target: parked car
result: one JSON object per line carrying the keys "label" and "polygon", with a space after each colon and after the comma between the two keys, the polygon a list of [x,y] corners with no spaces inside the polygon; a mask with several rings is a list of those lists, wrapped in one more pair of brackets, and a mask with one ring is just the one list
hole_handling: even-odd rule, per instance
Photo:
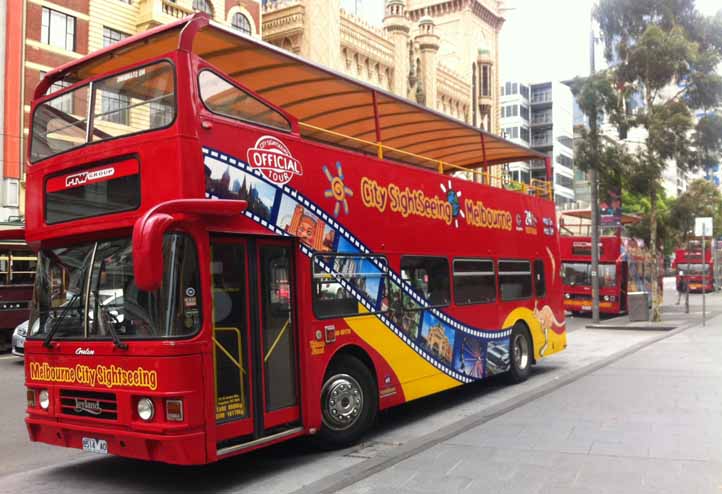
{"label": "parked car", "polygon": [[22,358],[24,355],[24,347],[25,341],[27,334],[29,321],[25,320],[16,327],[13,333],[11,342],[12,346],[12,354]]}

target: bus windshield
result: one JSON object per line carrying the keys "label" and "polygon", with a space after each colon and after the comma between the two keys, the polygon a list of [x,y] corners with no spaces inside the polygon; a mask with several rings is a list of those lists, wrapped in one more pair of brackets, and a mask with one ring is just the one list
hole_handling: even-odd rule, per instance
{"label": "bus windshield", "polygon": [[[571,286],[591,286],[591,263],[563,263],[562,267],[564,284]],[[616,286],[616,266],[613,264],[599,264],[599,284],[600,288],[612,288]]]}
{"label": "bus windshield", "polygon": [[[174,122],[176,110],[174,73],[172,63],[164,61],[138,68],[78,87],[48,100],[37,106],[33,116],[30,161],[35,162],[90,143],[165,127]],[[53,85],[49,91],[61,89],[69,84],[61,81]]]}
{"label": "bus windshield", "polygon": [[132,243],[130,238],[85,243],[71,247],[40,251],[30,326],[30,337],[45,337],[51,331],[54,338],[109,338],[114,332],[121,338],[158,338],[190,336],[200,329],[200,281],[196,249],[191,239],[186,235],[175,233],[164,237],[164,277],[161,289],[151,292],[139,290],[135,285],[133,271]]}

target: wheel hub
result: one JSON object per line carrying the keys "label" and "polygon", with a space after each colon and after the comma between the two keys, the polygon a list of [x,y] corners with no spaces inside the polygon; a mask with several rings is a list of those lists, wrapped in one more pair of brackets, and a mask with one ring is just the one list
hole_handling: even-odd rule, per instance
{"label": "wheel hub", "polygon": [[359,418],[363,408],[364,400],[362,388],[358,382],[352,377],[345,374],[334,376],[325,383],[322,393],[322,408],[324,424],[328,427],[335,430],[345,430],[352,426]]}
{"label": "wheel hub", "polygon": [[526,369],[529,362],[529,345],[527,339],[521,334],[517,334],[514,339],[513,345],[514,351],[514,362],[517,369],[522,370]]}

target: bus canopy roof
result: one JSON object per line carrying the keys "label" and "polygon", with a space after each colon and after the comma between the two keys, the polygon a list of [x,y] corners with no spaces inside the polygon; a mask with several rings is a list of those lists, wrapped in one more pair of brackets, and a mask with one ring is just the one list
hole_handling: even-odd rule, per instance
{"label": "bus canopy roof", "polygon": [[141,33],[50,72],[36,92],[42,94],[54,80],[72,75],[71,79],[78,80],[108,72],[178,48],[193,52],[298,120],[300,133],[305,137],[363,151],[377,153],[381,143],[383,156],[422,167],[446,171],[472,169],[495,164],[535,159],[546,159],[545,155],[521,146],[368,84],[315,64],[267,43],[246,36],[209,20],[205,14],[197,14],[191,17]]}

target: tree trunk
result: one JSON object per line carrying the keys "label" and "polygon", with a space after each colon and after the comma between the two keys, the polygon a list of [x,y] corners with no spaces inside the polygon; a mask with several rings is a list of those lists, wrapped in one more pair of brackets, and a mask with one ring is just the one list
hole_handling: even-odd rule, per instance
{"label": "tree trunk", "polygon": [[650,198],[650,245],[652,264],[651,268],[652,274],[651,284],[652,298],[652,310],[650,319],[654,322],[661,321],[661,295],[658,289],[658,275],[657,234],[657,185],[651,187]]}

